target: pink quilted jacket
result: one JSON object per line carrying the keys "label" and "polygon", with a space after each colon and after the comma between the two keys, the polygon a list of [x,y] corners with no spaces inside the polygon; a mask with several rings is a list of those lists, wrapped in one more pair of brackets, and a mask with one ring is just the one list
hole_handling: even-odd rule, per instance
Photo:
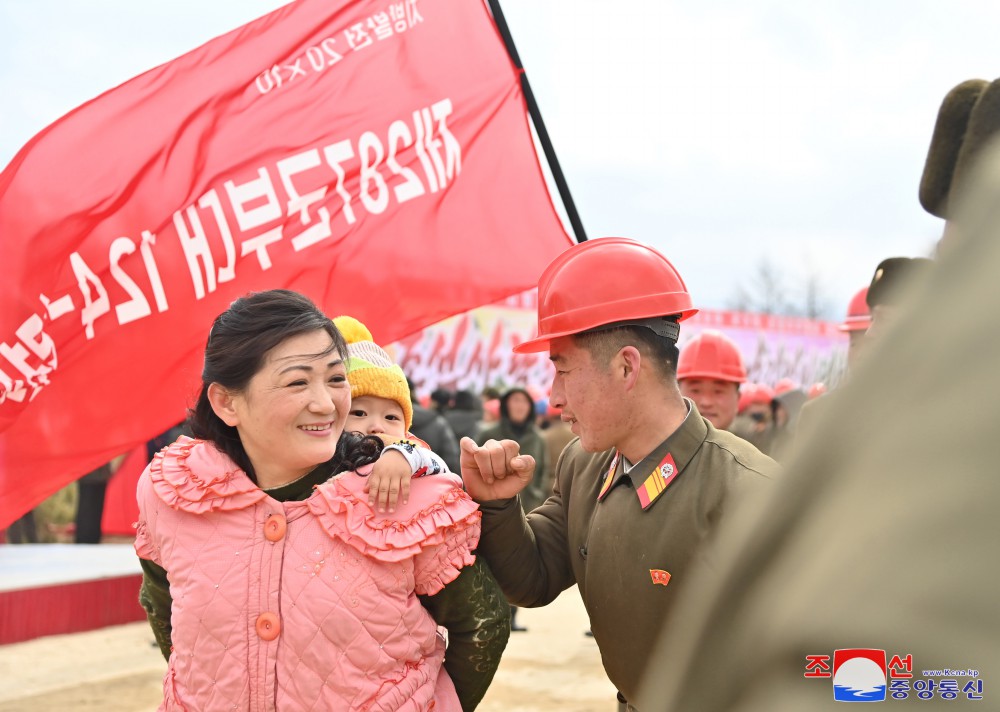
{"label": "pink quilted jacket", "polygon": [[410,502],[391,515],[378,515],[368,506],[361,475],[346,472],[317,487],[308,500],[280,503],[255,486],[232,461],[207,442],[183,438],[156,456],[140,479],[137,492],[140,514],[135,547],[138,555],[164,567],[169,575],[173,648],[165,678],[162,710],[385,710],[449,712],[460,709],[455,690],[442,665],[445,647],[443,635],[415,595],[436,593],[474,559],[471,550],[478,544],[480,511],[462,489],[460,479],[450,474],[412,480]]}

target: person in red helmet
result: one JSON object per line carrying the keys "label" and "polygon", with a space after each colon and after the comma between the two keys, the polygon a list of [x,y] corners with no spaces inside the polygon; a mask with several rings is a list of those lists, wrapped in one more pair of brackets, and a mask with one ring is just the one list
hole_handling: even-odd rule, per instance
{"label": "person in red helmet", "polygon": [[[847,373],[856,368],[864,348],[868,330],[872,323],[872,317],[867,301],[869,287],[865,286],[858,290],[850,300],[845,318],[837,327],[839,331],[847,333],[849,338],[847,357]],[[823,402],[820,397],[828,393],[825,384],[815,383],[809,390],[808,401],[803,407],[800,414],[800,427],[810,428],[816,416],[816,408],[823,408],[812,401]]]}
{"label": "person in red helmet", "polygon": [[776,391],[765,383],[749,384],[745,406],[731,428],[732,432],[749,442],[762,452],[773,456],[775,433],[774,423],[775,419],[775,405]]}
{"label": "person in red helmet", "polygon": [[784,394],[801,388],[799,384],[793,379],[787,377],[783,377],[775,384],[774,391],[774,395],[776,398]]}
{"label": "person in red helmet", "polygon": [[462,441],[462,474],[468,493],[481,504],[483,533],[479,549],[512,604],[528,607],[544,606],[575,583],[583,599],[608,677],[618,687],[620,709],[635,709],[626,700],[633,699],[664,618],[695,564],[707,556],[706,543],[719,521],[776,474],[777,464],[734,435],[717,429],[700,414],[695,403],[681,395],[676,376],[680,322],[697,312],[681,276],[664,256],[644,244],[623,238],[604,238],[572,246],[553,261],[539,278],[538,336],[515,347],[516,353],[547,351],[556,369],[549,400],[578,437],[565,448],[557,464],[554,494],[525,517],[516,497],[531,481],[535,464],[512,440],[488,441],[480,447],[468,439]]}
{"label": "person in red helmet", "polygon": [[742,357],[736,344],[722,333],[714,330],[706,330],[689,341],[681,351],[677,367],[677,378],[682,395],[694,401],[700,414],[721,430],[729,430],[738,412],[741,385],[748,380]]}
{"label": "person in red helmet", "polygon": [[845,320],[838,326],[838,330],[847,333],[849,337],[848,356],[848,369],[855,365],[867,332],[871,324],[871,314],[866,299],[869,287],[865,286],[855,293],[849,303]]}

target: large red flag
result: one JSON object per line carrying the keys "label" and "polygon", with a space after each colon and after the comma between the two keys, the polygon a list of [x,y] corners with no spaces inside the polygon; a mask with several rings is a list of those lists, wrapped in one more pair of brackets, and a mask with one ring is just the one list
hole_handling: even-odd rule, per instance
{"label": "large red flag", "polygon": [[236,297],[251,290],[284,287],[307,293],[331,314],[350,313],[366,321],[376,338],[386,344],[437,320],[533,286],[544,265],[571,243],[553,209],[532,144],[519,80],[484,4],[475,0],[363,1],[299,0],[111,90],[52,124],[24,147],[0,178],[0,529],[59,487],[179,421],[193,401],[209,324]]}

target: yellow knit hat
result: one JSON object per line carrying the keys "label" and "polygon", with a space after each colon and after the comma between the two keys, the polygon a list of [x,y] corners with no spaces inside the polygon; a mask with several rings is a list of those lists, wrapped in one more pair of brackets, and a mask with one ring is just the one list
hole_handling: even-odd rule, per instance
{"label": "yellow knit hat", "polygon": [[352,399],[367,395],[389,399],[397,402],[403,410],[405,427],[408,432],[412,422],[413,412],[409,389],[405,375],[402,370],[381,347],[374,343],[372,335],[364,324],[351,316],[339,316],[333,320],[334,324],[348,342],[347,376],[350,384]]}

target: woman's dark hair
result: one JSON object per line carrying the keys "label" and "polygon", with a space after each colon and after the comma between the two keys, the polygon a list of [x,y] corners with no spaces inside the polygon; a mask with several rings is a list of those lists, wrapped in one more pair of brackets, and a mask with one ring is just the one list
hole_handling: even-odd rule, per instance
{"label": "woman's dark hair", "polygon": [[[217,383],[230,392],[240,392],[246,389],[251,379],[262,367],[268,353],[289,338],[316,331],[325,331],[333,342],[328,350],[315,356],[323,356],[335,352],[343,356],[347,354],[346,342],[331,320],[308,298],[296,292],[287,290],[271,290],[246,295],[233,302],[228,309],[216,318],[211,329],[205,351],[201,390],[195,407],[189,411],[188,424],[193,437],[210,441],[226,454],[256,482],[255,475],[235,427],[226,425],[214,412],[208,399],[207,390],[212,383]],[[351,461],[346,452],[341,457]],[[341,448],[338,442],[338,456]]]}
{"label": "woman's dark hair", "polygon": [[482,400],[473,391],[466,389],[456,391],[454,401],[454,410],[460,410],[477,411],[481,413],[482,409]]}

